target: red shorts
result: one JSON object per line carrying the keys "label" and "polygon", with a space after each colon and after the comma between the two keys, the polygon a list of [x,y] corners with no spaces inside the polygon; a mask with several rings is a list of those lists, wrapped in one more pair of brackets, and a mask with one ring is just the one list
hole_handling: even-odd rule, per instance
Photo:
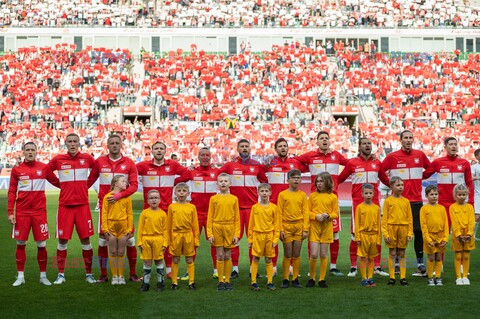
{"label": "red shorts", "polygon": [[[104,235],[103,231],[102,230],[102,208],[100,205],[99,212],[98,225],[98,231],[99,235]],[[135,230],[135,226],[134,224],[130,233],[133,234]]]}
{"label": "red shorts", "polygon": [[250,216],[251,209],[240,209],[240,238],[243,238],[244,231],[244,229],[247,235],[248,233],[248,227]]}
{"label": "red shorts", "polygon": [[202,228],[204,228],[204,231],[206,239],[208,240],[207,233],[207,222],[208,212],[198,212],[197,210],[198,222],[199,226],[199,230],[200,234],[202,232]]}
{"label": "red shorts", "polygon": [[59,206],[57,216],[56,237],[60,239],[70,240],[72,236],[74,225],[80,239],[88,238],[94,234],[92,218],[90,210],[89,205],[78,205],[74,206]]}
{"label": "red shorts", "polygon": [[32,229],[33,235],[35,241],[43,241],[49,238],[47,217],[46,213],[38,213],[34,214],[16,214],[16,222],[14,226],[13,225],[12,238],[18,240],[27,241],[30,233],[30,229]]}

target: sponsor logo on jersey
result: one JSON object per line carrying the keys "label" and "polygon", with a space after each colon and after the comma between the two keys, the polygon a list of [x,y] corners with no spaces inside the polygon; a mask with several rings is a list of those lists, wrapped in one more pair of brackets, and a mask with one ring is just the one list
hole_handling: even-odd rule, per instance
{"label": "sponsor logo on jersey", "polygon": [[399,168],[404,168],[408,166],[406,164],[402,164],[398,163],[397,166]]}
{"label": "sponsor logo on jersey", "polygon": [[148,171],[147,174],[148,175],[157,175],[157,172],[153,170],[152,171]]}
{"label": "sponsor logo on jersey", "polygon": [[37,176],[41,176],[42,174],[42,170],[37,170],[36,173],[37,171]]}
{"label": "sponsor logo on jersey", "polygon": [[20,176],[19,179],[22,180],[28,180],[29,178],[29,176]]}
{"label": "sponsor logo on jersey", "polygon": [[273,166],[272,171],[276,172],[274,171],[280,171],[281,173],[282,169],[281,167],[274,167]]}
{"label": "sponsor logo on jersey", "polygon": [[319,164],[323,163],[323,160],[313,160],[313,164]]}
{"label": "sponsor logo on jersey", "polygon": [[122,165],[120,166],[122,170],[125,170],[126,169],[126,165]]}
{"label": "sponsor logo on jersey", "polygon": [[111,169],[109,168],[103,168],[102,167],[101,172],[106,172],[107,173],[111,172]]}
{"label": "sponsor logo on jersey", "polygon": [[447,173],[451,171],[447,168],[443,168],[439,170],[441,174],[442,173]]}
{"label": "sponsor logo on jersey", "polygon": [[64,169],[70,169],[71,167],[71,165],[61,165],[61,167],[59,168]]}
{"label": "sponsor logo on jersey", "polygon": [[204,179],[201,177],[194,177],[193,180],[201,181]]}
{"label": "sponsor logo on jersey", "polygon": [[355,172],[363,172],[366,170],[363,168],[357,168],[356,167]]}
{"label": "sponsor logo on jersey", "polygon": [[232,174],[238,175],[242,175],[244,173],[241,171],[233,171]]}
{"label": "sponsor logo on jersey", "polygon": [[85,160],[84,159],[80,159],[79,161],[80,165],[84,165],[85,164]]}

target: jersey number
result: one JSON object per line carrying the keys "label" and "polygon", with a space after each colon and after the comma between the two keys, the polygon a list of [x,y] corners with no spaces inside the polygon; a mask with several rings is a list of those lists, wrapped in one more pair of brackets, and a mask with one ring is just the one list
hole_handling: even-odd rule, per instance
{"label": "jersey number", "polygon": [[40,224],[40,228],[42,233],[48,233],[48,224],[44,223],[46,224]]}

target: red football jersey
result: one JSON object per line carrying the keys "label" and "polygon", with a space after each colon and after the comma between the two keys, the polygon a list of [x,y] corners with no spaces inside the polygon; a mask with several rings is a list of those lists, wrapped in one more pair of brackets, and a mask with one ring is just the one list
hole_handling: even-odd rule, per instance
{"label": "red football jersey", "polygon": [[333,191],[335,195],[337,195],[338,185],[338,181],[339,171],[340,165],[345,166],[348,160],[341,154],[336,151],[332,151],[325,154],[320,152],[318,151],[311,151],[297,157],[296,158],[300,163],[308,167],[309,171],[311,175],[311,190],[312,192],[316,191],[316,187],[314,183],[316,176],[320,173],[325,172],[329,172],[332,177],[334,185]]}
{"label": "red football jersey", "polygon": [[12,169],[10,179],[10,183],[8,191],[8,205],[7,210],[9,216],[14,215],[14,209],[17,214],[22,214],[46,212],[45,182],[47,181],[56,187],[60,187],[59,179],[57,178],[48,165],[37,161],[31,162],[24,162]]}
{"label": "red football jersey", "polygon": [[[384,172],[380,170],[381,162],[377,159],[373,161],[372,157],[366,159],[361,156],[359,156],[349,160],[340,174],[337,181],[342,184],[350,175],[352,178],[352,193],[353,211],[355,212],[356,207],[363,202],[362,187],[363,183],[371,183],[374,187],[374,196],[372,200],[375,204],[379,205],[379,192],[378,188],[379,180],[383,180],[388,179]],[[378,177],[382,174],[382,178]]]}
{"label": "red football jersey", "polygon": [[190,180],[189,184],[191,193],[191,204],[195,205],[198,213],[208,213],[209,203],[211,197],[217,193],[217,178],[219,173],[219,169],[210,167],[198,166],[194,170],[190,172]]}
{"label": "red football jersey", "polygon": [[301,170],[302,165],[294,158],[286,158],[282,160],[279,156],[275,156],[272,160],[266,167],[266,174],[268,182],[271,186],[272,190],[272,194],[269,200],[276,205],[280,192],[289,188],[287,177],[288,172],[293,169],[297,169]]}
{"label": "red football jersey", "polygon": [[236,161],[228,162],[220,169],[219,173],[226,173],[230,175],[231,184],[230,193],[238,197],[240,209],[249,209],[258,202],[258,195],[257,188],[259,184],[268,182],[265,172],[265,167],[260,163],[251,159],[244,159],[240,158]]}
{"label": "red football jersey", "polygon": [[95,162],[88,178],[88,187],[92,186],[99,177],[99,189],[98,198],[101,204],[105,195],[110,192],[111,182],[114,176],[121,175],[125,176],[130,184],[127,189],[119,193],[120,198],[122,198],[130,196],[136,192],[138,188],[138,175],[136,165],[131,159],[124,156],[115,161],[110,159],[109,155],[105,155],[98,158]]}
{"label": "red football jersey", "polygon": [[[168,207],[172,202],[173,189],[175,184],[188,181],[188,177],[189,173],[188,170],[177,162],[172,160],[165,159],[163,165],[156,165],[153,160],[143,161],[137,164],[138,175],[143,186],[144,204],[144,209],[148,208],[148,192],[153,189],[158,190],[160,194],[160,203],[159,207],[164,211],[168,211]],[[182,177],[175,178],[175,175],[179,175]]]}
{"label": "red football jersey", "polygon": [[89,204],[88,197],[88,187],[87,182],[88,176],[88,172],[93,166],[95,160],[91,155],[79,152],[74,157],[68,153],[55,156],[48,164],[52,171],[58,171],[58,174],[60,182],[60,193],[59,204],[63,206],[84,205]]}
{"label": "red football jersey", "polygon": [[[428,168],[430,165],[430,161],[422,151],[416,150],[412,150],[409,152],[402,149],[388,154],[381,164],[381,171],[385,173],[389,170],[390,172],[389,177],[398,176],[404,180],[404,192],[401,194],[411,202],[422,202],[422,178],[423,170]],[[389,186],[388,178],[387,180],[381,182],[386,185]]]}
{"label": "red football jersey", "polygon": [[474,190],[471,169],[470,163],[466,160],[462,159],[457,156],[451,156],[447,155],[447,156],[436,159],[431,164],[423,173],[423,178],[425,179],[437,172],[437,180],[439,192],[438,203],[447,208],[456,201],[453,196],[454,187],[458,184],[466,183],[469,192],[468,201],[470,204],[474,205]]}

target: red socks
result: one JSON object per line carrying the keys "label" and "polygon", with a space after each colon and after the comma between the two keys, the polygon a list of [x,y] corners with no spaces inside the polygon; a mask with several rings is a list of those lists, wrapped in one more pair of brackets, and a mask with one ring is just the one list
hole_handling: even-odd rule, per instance
{"label": "red socks", "polygon": [[233,266],[238,266],[239,262],[239,254],[240,256],[239,246],[236,246],[231,249],[231,257]]}
{"label": "red socks", "polygon": [[339,249],[339,240],[337,239],[332,243],[330,245],[330,249],[331,261],[329,261],[333,264],[336,264],[337,262],[338,255]]}
{"label": "red socks", "polygon": [[136,246],[127,246],[127,256],[129,264],[130,271],[130,275],[136,275],[137,254],[137,251]]}
{"label": "red socks", "polygon": [[351,267],[357,268],[357,251],[358,245],[356,241],[352,240],[351,239],[350,246],[350,250],[349,248],[350,255]]}
{"label": "red socks", "polygon": [[[91,248],[87,250],[83,250],[82,248],[82,254],[84,261],[85,266],[86,274],[91,274],[92,272],[92,261],[93,251]],[[62,270],[61,272],[63,272]]]}
{"label": "red socks", "polygon": [[101,270],[101,274],[102,276],[106,276],[107,274],[108,254],[108,246],[98,246],[98,254],[99,262]]}
{"label": "red socks", "polygon": [[26,261],[26,245],[18,245],[17,243],[16,254],[16,259],[17,271],[19,271],[23,272]]}
{"label": "red socks", "polygon": [[47,251],[45,247],[37,247],[37,259],[40,271],[41,272],[46,272],[47,262],[48,258]]}
{"label": "red socks", "polygon": [[57,255],[56,260],[57,258],[57,264],[58,272],[60,273],[64,273],[66,256],[67,256],[67,250],[58,250],[57,248]]}

